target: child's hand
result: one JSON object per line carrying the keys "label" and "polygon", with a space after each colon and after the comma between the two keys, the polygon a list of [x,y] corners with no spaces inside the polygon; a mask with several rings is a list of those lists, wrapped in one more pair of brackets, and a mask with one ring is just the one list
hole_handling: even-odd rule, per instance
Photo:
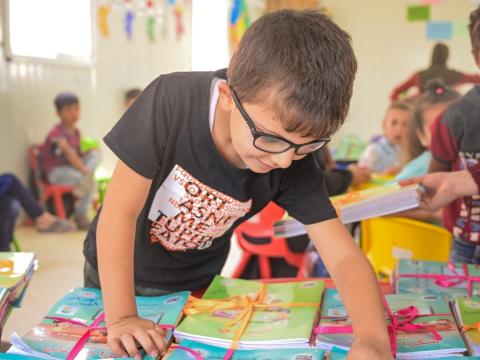
{"label": "child's hand", "polygon": [[372,171],[369,168],[356,165],[357,164],[352,164],[347,167],[347,168],[352,174],[352,185],[356,185],[369,181],[371,178]]}
{"label": "child's hand", "polygon": [[393,358],[388,344],[383,344],[376,342],[359,339],[355,339],[348,354],[347,360],[392,360]]}
{"label": "child's hand", "polygon": [[165,331],[158,326],[154,322],[134,316],[130,317],[124,318],[113,323],[108,326],[108,343],[112,350],[119,356],[124,356],[129,355],[137,360],[141,360],[139,347],[144,349],[146,353],[155,358],[164,353],[166,348],[165,341]]}

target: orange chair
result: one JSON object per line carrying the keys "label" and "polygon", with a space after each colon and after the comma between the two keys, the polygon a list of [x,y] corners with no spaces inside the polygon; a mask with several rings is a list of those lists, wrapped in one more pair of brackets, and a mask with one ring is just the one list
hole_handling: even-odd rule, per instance
{"label": "orange chair", "polygon": [[[291,266],[298,268],[297,278],[303,278],[305,275],[305,258],[304,253],[296,253],[290,250],[287,243],[287,239],[284,238],[274,237],[273,228],[273,223],[283,217],[286,212],[271,201],[262,211],[253,218],[240,224],[234,231],[239,245],[243,252],[242,257],[238,266],[233,275],[234,278],[239,278],[245,270],[252,256],[258,256],[261,279],[269,279],[272,275],[269,258],[282,258]],[[254,243],[247,238],[268,239],[265,243]]]}
{"label": "orange chair", "polygon": [[55,213],[59,217],[65,219],[67,216],[63,201],[62,196],[66,194],[73,193],[74,187],[70,185],[61,185],[48,183],[45,176],[42,171],[39,163],[40,149],[40,145],[33,145],[29,147],[28,154],[30,168],[34,176],[36,184],[40,193],[40,201],[45,204],[52,197]]}

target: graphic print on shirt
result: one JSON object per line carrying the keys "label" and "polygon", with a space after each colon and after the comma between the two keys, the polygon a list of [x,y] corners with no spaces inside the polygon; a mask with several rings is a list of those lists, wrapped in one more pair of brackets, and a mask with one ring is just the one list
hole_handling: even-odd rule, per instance
{"label": "graphic print on shirt", "polygon": [[241,202],[214,189],[202,183],[196,179],[179,165],[175,165],[155,194],[148,216],[152,223],[150,231],[150,242],[159,243],[170,251],[185,251],[191,249],[203,250],[211,246],[214,239],[224,234],[232,225],[235,221],[249,212],[251,208],[251,199],[245,202]]}
{"label": "graphic print on shirt", "polygon": [[[478,242],[480,241],[480,195],[474,195],[476,196],[462,198],[460,212],[453,230],[454,236],[463,238],[465,241]],[[474,152],[459,152],[460,162],[460,169],[462,170],[475,165],[480,161],[480,153]]]}

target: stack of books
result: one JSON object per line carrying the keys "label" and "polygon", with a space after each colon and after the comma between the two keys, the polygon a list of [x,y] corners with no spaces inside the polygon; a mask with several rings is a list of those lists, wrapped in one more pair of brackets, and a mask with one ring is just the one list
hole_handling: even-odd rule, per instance
{"label": "stack of books", "polygon": [[23,252],[0,252],[0,287],[4,287],[10,290],[10,301],[14,307],[19,307],[24,296],[28,285],[34,272],[38,266],[38,262],[35,254]]}
{"label": "stack of books", "polygon": [[470,354],[480,356],[480,297],[475,296],[471,298],[459,295],[454,298],[453,308],[467,345]]}
{"label": "stack of books", "polygon": [[[255,281],[228,278],[216,276],[204,295],[202,299],[214,300],[227,299],[233,300],[241,298],[244,304],[257,301],[260,306],[254,307],[253,313],[238,343],[238,349],[255,349],[304,348],[309,346],[312,330],[316,319],[324,285],[323,281],[301,281],[265,284]],[[223,301],[210,301],[214,306],[209,310],[193,314],[187,315],[175,331],[175,337],[177,341],[190,340],[224,348],[230,348],[233,340],[238,333],[241,322],[229,324],[239,316],[247,307],[240,305],[235,307],[229,306],[221,306]],[[265,294],[262,300],[257,297],[264,290]]]}
{"label": "stack of books", "polygon": [[[420,185],[416,184],[403,187],[397,184],[388,185],[360,191],[355,191],[333,197],[330,199],[342,223],[347,224],[363,220],[396,213],[418,207],[420,203],[420,193],[421,189]],[[292,218],[288,218],[274,223],[274,232],[277,237],[291,237],[301,235],[307,233],[302,223]]]}
{"label": "stack of books", "polygon": [[[14,333],[11,338],[12,347],[7,351],[10,353],[40,357],[44,359],[65,359],[69,353],[78,342],[81,336],[87,331],[87,327],[92,325],[103,313],[103,302],[100,289],[82,288],[77,288],[68,293],[54,305],[38,325],[21,338]],[[140,317],[151,320],[156,324],[172,326],[166,336],[167,343],[172,339],[173,329],[181,319],[183,307],[187,303],[190,292],[184,291],[163,296],[153,297],[136,297],[137,309]],[[88,339],[75,359],[93,359],[115,357],[107,343],[107,334],[104,321],[98,324],[99,329],[92,330]]]}
{"label": "stack of books", "polygon": [[[396,330],[397,354],[397,359],[417,359],[434,358],[460,355],[465,352],[466,348],[455,322],[448,303],[443,296],[430,295],[395,294],[386,296],[386,300],[392,312],[394,313],[413,305],[418,311],[418,316],[412,320],[412,324],[420,324],[423,328],[408,332],[400,330]],[[345,330],[352,326],[336,289],[327,289],[324,298],[319,326],[316,330],[316,347],[325,350],[329,350],[334,346],[348,351],[353,341],[352,332]],[[440,339],[435,338],[432,331],[436,331],[440,335]],[[397,320],[406,320],[400,316]]]}
{"label": "stack of books", "polygon": [[[469,276],[474,277],[480,277],[480,269],[477,265],[469,264],[470,265],[448,263],[427,261],[420,261],[404,259],[399,259],[399,261],[393,277],[393,282],[395,293],[426,294],[447,295],[451,300],[457,295],[467,295],[467,281],[463,281],[455,276],[465,276],[465,265]],[[480,282],[472,282],[472,295],[480,295]]]}
{"label": "stack of books", "polygon": [[[308,348],[302,349],[282,349],[236,350],[230,360],[323,360],[324,356],[324,351],[318,349]],[[215,360],[222,359],[226,349],[188,340],[183,340],[177,348],[174,344],[162,360],[196,360],[199,358],[194,355],[200,355],[202,360]]]}

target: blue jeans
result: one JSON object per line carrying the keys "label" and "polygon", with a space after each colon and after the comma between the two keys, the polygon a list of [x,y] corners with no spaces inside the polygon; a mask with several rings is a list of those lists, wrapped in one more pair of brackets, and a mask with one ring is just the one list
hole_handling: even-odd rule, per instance
{"label": "blue jeans", "polygon": [[462,263],[473,264],[480,264],[480,245],[473,244],[475,243],[466,242],[458,238],[454,238],[452,244],[452,248],[450,254],[450,261]]}
{"label": "blue jeans", "polygon": [[[48,175],[48,179],[51,184],[63,184],[76,186],[82,179],[85,175],[83,173],[72,166],[58,166],[52,169]],[[87,194],[78,199],[75,205],[75,214],[76,218],[86,218],[86,215],[94,194],[94,189]],[[95,169],[98,165],[101,159],[100,153],[97,151],[90,151],[82,157],[85,164],[90,170],[93,173]]]}

